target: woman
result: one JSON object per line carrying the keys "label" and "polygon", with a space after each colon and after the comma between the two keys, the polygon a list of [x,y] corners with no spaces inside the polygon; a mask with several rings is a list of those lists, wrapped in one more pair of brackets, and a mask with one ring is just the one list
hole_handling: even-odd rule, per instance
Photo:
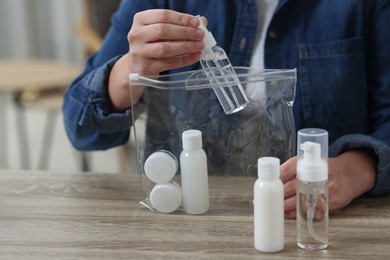
{"label": "woman", "polygon": [[[84,72],[71,85],[64,99],[64,117],[66,131],[73,145],[80,150],[106,149],[127,142],[131,120],[128,74],[133,72],[143,75],[157,75],[163,72],[174,72],[199,68],[200,53],[204,47],[202,40],[205,34],[198,28],[199,22],[194,15],[199,14],[207,18],[208,28],[214,35],[219,45],[226,50],[233,65],[254,66],[264,63],[264,68],[298,68],[298,77],[296,99],[294,105],[294,116],[297,129],[312,127],[322,128],[328,130],[330,143],[329,176],[329,206],[332,211],[345,207],[354,199],[364,194],[379,195],[390,193],[390,75],[388,71],[390,60],[390,50],[387,46],[390,41],[389,21],[390,13],[390,1],[363,1],[359,0],[343,1],[293,1],[281,0],[275,6],[271,3],[276,1],[250,0],[220,1],[192,0],[148,1],[124,0],[116,13],[101,50],[87,61]],[[281,165],[281,175],[285,189],[285,216],[291,218],[295,217],[296,158],[291,158]],[[133,94],[133,102],[142,101],[143,88],[139,88]]]}

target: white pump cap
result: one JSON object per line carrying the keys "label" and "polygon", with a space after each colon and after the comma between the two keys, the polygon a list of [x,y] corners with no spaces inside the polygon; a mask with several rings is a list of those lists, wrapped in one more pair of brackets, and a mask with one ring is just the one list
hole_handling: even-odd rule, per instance
{"label": "white pump cap", "polygon": [[205,36],[203,40],[205,47],[201,54],[202,56],[202,57],[206,55],[210,51],[212,47],[216,45],[217,43],[214,37],[211,32],[207,29],[200,16],[198,14],[197,18],[199,19],[200,23],[199,28],[203,30],[205,34]]}
{"label": "white pump cap", "polygon": [[202,135],[201,131],[197,130],[187,130],[182,133],[183,150],[193,150],[202,149]]}
{"label": "white pump cap", "polygon": [[169,213],[173,212],[178,209],[182,201],[182,194],[180,185],[175,182],[170,183],[162,184],[156,184],[152,190],[150,194],[150,201],[152,206],[158,211],[162,213]]}
{"label": "white pump cap", "polygon": [[145,162],[144,167],[145,173],[148,178],[155,183],[161,184],[164,183],[168,183],[173,178],[177,171],[178,167],[178,162],[174,155],[170,152],[163,150],[155,152],[149,156]]}
{"label": "white pump cap", "polygon": [[265,180],[273,180],[279,178],[280,174],[280,162],[279,158],[273,157],[262,157],[258,159],[258,177]]}
{"label": "white pump cap", "polygon": [[328,167],[326,161],[321,158],[321,144],[309,141],[300,144],[300,149],[304,151],[303,158],[298,158],[297,169],[297,178],[302,181],[313,182],[324,181],[328,179]]}

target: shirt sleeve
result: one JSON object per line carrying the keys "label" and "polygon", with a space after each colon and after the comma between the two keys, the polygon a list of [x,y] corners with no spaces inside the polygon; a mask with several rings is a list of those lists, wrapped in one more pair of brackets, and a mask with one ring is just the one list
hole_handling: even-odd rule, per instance
{"label": "shirt sleeve", "polygon": [[129,131],[131,124],[131,113],[130,109],[124,111],[120,113],[112,113],[110,110],[110,105],[106,90],[106,82],[110,69],[119,57],[115,57],[102,66],[90,72],[86,76],[82,75],[74,82],[72,86],[65,95],[63,108],[65,129],[71,142],[76,149],[83,150],[104,150],[127,142],[129,135]]}
{"label": "shirt sleeve", "polygon": [[65,130],[72,145],[79,150],[104,150],[127,142],[129,138],[132,114],[130,108],[119,113],[111,111],[110,103],[107,92],[107,80],[112,67],[121,56],[128,52],[129,47],[127,39],[127,35],[132,25],[134,15],[140,11],[157,7],[157,1],[152,0],[142,1],[137,1],[123,0],[119,8],[112,17],[112,24],[104,39],[101,49],[87,60],[85,64],[83,73],[73,81],[64,97],[64,102],[63,109]]}
{"label": "shirt sleeve", "polygon": [[350,150],[363,149],[371,150],[378,158],[376,182],[372,190],[368,192],[368,195],[381,195],[390,193],[390,75],[389,71],[390,53],[390,48],[387,47],[390,40],[390,31],[386,30],[390,13],[390,5],[389,1],[377,1],[372,3],[367,10],[367,20],[370,28],[367,32],[367,44],[366,48],[367,58],[367,76],[369,88],[368,97],[369,103],[370,135],[354,134],[343,136],[337,139],[330,149],[331,155],[336,156],[343,152]]}
{"label": "shirt sleeve", "polygon": [[370,136],[359,134],[352,134],[343,136],[336,140],[330,147],[330,156],[333,157],[337,156],[344,152],[352,150],[370,150],[376,155],[378,159],[377,170],[377,174],[375,184],[373,188],[366,195],[382,195],[390,193],[390,147],[385,143],[381,141]]}
{"label": "shirt sleeve", "polygon": [[[390,40],[390,31],[385,29],[388,25],[388,18],[390,15],[390,5],[389,1],[376,1],[368,15],[368,20],[371,25],[367,33],[368,44],[366,48],[367,52],[367,71],[369,90],[369,105],[371,128],[372,133],[371,137],[376,140],[367,139],[372,146],[372,149],[378,157],[377,179],[374,187],[369,194],[378,195],[386,193],[390,193],[390,75],[389,71],[390,59],[390,48],[387,47]],[[364,144],[365,139],[361,140]]]}

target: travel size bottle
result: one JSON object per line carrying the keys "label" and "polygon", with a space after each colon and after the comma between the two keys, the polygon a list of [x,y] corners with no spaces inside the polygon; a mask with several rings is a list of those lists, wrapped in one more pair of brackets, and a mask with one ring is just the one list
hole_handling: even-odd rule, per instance
{"label": "travel size bottle", "polygon": [[258,178],[255,183],[254,188],[254,246],[256,250],[263,252],[277,252],[283,250],[284,246],[284,191],[283,184],[279,177],[280,175],[280,159],[273,157],[263,157],[258,159]]}
{"label": "travel size bottle", "polygon": [[180,156],[181,181],[182,183],[183,207],[185,212],[189,214],[203,214],[209,210],[209,194],[208,181],[207,158],[205,151],[202,148],[202,133],[198,130],[187,130],[182,133],[183,150]]}
{"label": "travel size bottle", "polygon": [[319,129],[303,129],[298,131],[297,164],[297,243],[298,247],[308,250],[319,250],[327,248],[329,243],[328,234],[328,222],[329,218],[328,214],[328,134],[325,130]]}
{"label": "travel size bottle", "polygon": [[239,111],[245,108],[248,104],[249,100],[226,53],[222,48],[217,45],[216,41],[211,32],[208,31],[199,15],[200,27],[205,33],[204,41],[205,47],[201,54],[201,58],[200,63],[207,76],[213,79],[211,83],[215,84],[214,90],[218,99],[226,114],[231,114]]}

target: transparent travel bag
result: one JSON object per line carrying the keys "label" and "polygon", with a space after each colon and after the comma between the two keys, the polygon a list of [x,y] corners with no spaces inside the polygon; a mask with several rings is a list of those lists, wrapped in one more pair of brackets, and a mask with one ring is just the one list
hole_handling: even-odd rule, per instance
{"label": "transparent travel bag", "polygon": [[[196,129],[202,131],[203,148],[207,155],[208,175],[238,176],[257,176],[257,158],[265,156],[272,156],[277,157],[283,162],[295,155],[296,134],[292,109],[295,97],[296,79],[296,69],[276,70],[259,70],[247,67],[234,67],[237,77],[210,72],[202,69],[173,74],[161,75],[153,77],[142,76],[137,74],[130,74],[130,94],[136,88],[143,87],[144,91],[141,100],[132,106],[133,133],[135,142],[137,167],[141,178],[141,184],[146,196],[143,204],[153,210],[148,201],[151,190],[155,184],[145,175],[145,162],[152,153],[159,151],[167,151],[179,160],[182,149],[182,132],[189,129]],[[225,113],[215,93],[214,88],[224,88],[228,94],[231,86],[237,83],[237,78],[241,84],[249,101],[245,108],[237,112],[230,114]],[[175,173],[180,175],[180,166]]]}

